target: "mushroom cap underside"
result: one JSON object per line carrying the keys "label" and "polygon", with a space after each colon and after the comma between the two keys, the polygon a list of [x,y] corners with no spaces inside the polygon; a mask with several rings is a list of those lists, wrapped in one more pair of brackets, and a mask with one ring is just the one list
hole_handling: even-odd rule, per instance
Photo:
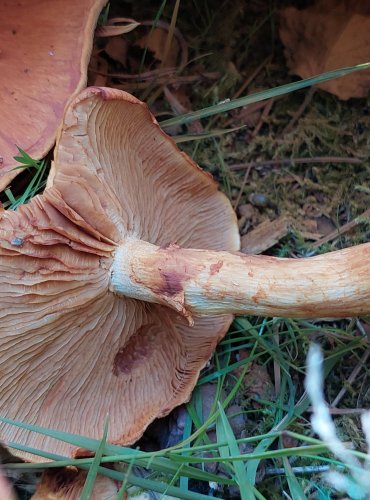
{"label": "mushroom cap underside", "polygon": [[[0,370],[1,374],[0,403],[3,417],[101,439],[107,413],[109,417],[108,441],[123,444],[134,443],[153,419],[164,415],[189,398],[199,374],[230,324],[231,316],[194,318],[196,324],[191,328],[184,318],[164,306],[146,303],[115,295],[110,289],[110,269],[117,245],[130,238],[138,238],[163,247],[175,242],[184,247],[236,251],[239,247],[239,237],[234,213],[226,197],[220,193],[211,178],[197,167],[162,131],[144,104],[126,93],[110,89],[90,88],[81,93],[67,109],[56,147],[55,160],[45,192],[14,212],[4,212],[0,221]],[[2,423],[0,436],[6,442],[14,442],[64,455],[73,453],[73,446]]]}
{"label": "mushroom cap underside", "polygon": [[0,134],[0,191],[20,172],[13,157],[18,154],[17,145],[36,159],[43,157],[53,146],[67,101],[78,93],[86,85],[87,71],[93,39],[93,32],[99,15],[107,0],[54,0],[50,2],[43,0],[2,0],[0,7],[0,87],[1,91],[0,110],[1,121]]}

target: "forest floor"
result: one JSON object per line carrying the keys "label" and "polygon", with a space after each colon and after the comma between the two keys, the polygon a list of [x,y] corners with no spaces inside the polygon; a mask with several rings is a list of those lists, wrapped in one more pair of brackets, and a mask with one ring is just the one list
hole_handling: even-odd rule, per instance
{"label": "forest floor", "polygon": [[[180,122],[164,130],[205,170],[212,174],[235,208],[244,252],[296,258],[306,257],[370,241],[370,101],[365,99],[342,100],[330,93],[310,87],[186,124]],[[358,451],[367,452],[366,440],[361,428],[360,415],[370,404],[369,378],[370,318],[304,321],[277,318],[241,317],[236,319],[207,368],[203,371],[191,401],[168,417],[152,424],[138,445],[149,452],[174,444],[202,427],[217,399],[222,401],[231,395],[226,413],[241,454],[257,452],[262,456],[241,461],[256,498],[336,498],[324,479],[322,467],[339,466],[326,447],[316,453],[288,452],[305,444],[303,437],[311,438],[315,435],[310,424],[311,406],[304,387],[306,358],[310,341],[320,342],[325,358],[325,395],[340,438]],[[129,33],[117,37],[97,38],[88,76],[90,84],[111,86],[128,91],[147,102],[159,122],[193,111],[299,80],[289,72],[279,34],[279,8],[288,2],[243,1],[182,0],[178,12],[174,14],[176,2],[142,1],[138,2],[111,0],[108,18],[123,17],[146,22]],[[183,489],[226,498],[238,498],[241,494],[237,485],[220,484],[180,479],[174,481]],[[216,456],[217,443],[225,437],[216,421],[207,428],[196,439],[196,445],[215,444],[208,456]],[[217,474],[221,478],[238,477],[235,467],[216,459],[205,466],[205,470]],[[170,34],[172,45],[165,46]],[[301,1],[302,7],[311,3]]]}

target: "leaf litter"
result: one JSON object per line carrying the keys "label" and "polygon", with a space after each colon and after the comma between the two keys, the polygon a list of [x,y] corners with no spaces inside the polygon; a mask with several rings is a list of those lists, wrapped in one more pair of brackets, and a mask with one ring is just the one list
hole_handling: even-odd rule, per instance
{"label": "leaf litter", "polygon": [[[366,0],[361,0],[354,2],[347,0],[319,0],[306,9],[299,9],[295,7],[288,7],[280,11],[280,38],[284,45],[287,63],[292,72],[302,78],[306,78],[340,67],[345,67],[370,61],[370,46],[369,42],[370,20],[370,3]],[[367,97],[370,87],[370,71],[357,74],[352,74],[336,80],[319,84],[318,87],[334,94],[341,99],[345,100],[356,97]]]}

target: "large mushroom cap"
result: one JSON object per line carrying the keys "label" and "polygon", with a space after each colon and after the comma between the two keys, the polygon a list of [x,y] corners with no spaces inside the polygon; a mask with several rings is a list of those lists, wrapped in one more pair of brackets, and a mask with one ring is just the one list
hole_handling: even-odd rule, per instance
{"label": "large mushroom cap", "polygon": [[20,172],[12,169],[17,165],[13,158],[18,153],[17,146],[25,150],[33,157],[39,159],[52,148],[67,100],[76,94],[86,85],[87,71],[93,37],[93,31],[100,12],[107,0],[81,0],[77,1],[55,0],[51,1],[39,0],[2,0],[0,6],[0,90],[1,94],[0,107],[0,191]]}
{"label": "large mushroom cap", "polygon": [[[105,418],[109,415],[109,440],[121,444],[134,443],[154,418],[162,416],[189,398],[199,373],[230,324],[231,316],[196,317],[194,326],[190,327],[185,318],[165,306],[145,303],[113,294],[110,287],[112,258],[118,245],[125,241],[139,239],[164,247],[174,243],[186,247],[236,251],[239,247],[239,237],[234,213],[226,197],[218,191],[212,179],[202,171],[163,133],[145,105],[127,93],[109,89],[90,88],[81,93],[67,109],[57,143],[55,161],[45,192],[14,212],[4,212],[0,223],[0,364],[1,374],[0,397],[1,416],[101,439]],[[61,454],[69,454],[73,451],[69,445],[3,424],[0,438]],[[176,293],[176,275],[168,277],[166,295]]]}

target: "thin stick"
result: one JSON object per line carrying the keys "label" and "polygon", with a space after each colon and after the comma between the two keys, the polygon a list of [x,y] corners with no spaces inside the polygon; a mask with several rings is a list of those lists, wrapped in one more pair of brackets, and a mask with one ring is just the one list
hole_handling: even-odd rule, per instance
{"label": "thin stick", "polygon": [[326,243],[340,236],[349,231],[355,227],[362,222],[362,219],[366,217],[370,217],[370,209],[367,209],[365,212],[351,221],[345,224],[339,228],[333,231],[326,236],[316,241],[312,246],[313,248],[317,248]]}
{"label": "thin stick", "polygon": [[229,165],[229,169],[233,171],[242,170],[246,169],[250,166],[254,167],[261,166],[270,166],[281,165],[285,164],[288,166],[294,164],[305,164],[328,163],[339,163],[358,164],[362,164],[362,160],[357,158],[328,156],[328,157],[297,158],[285,159],[280,159],[264,160],[253,162],[248,162]]}
{"label": "thin stick", "polygon": [[[292,472],[294,472],[294,474],[315,474],[323,472],[330,470],[331,466],[327,465],[320,465],[318,466],[304,466],[292,467]],[[265,474],[269,476],[274,475],[286,475],[286,469],[284,468],[270,468],[266,469]]]}
{"label": "thin stick", "polygon": [[[281,365],[274,358],[273,366],[274,374],[275,394],[280,394],[281,384]],[[279,324],[275,324],[273,328],[275,330],[274,337],[276,343],[279,347],[280,342],[279,329]]]}
{"label": "thin stick", "polygon": [[250,171],[252,167],[250,164],[244,176],[244,178],[241,186],[237,197],[233,205],[234,210],[238,207],[241,197],[248,179]]}
{"label": "thin stick", "polygon": [[[338,408],[333,408],[329,407],[329,413],[332,415],[359,415],[363,414],[365,410],[361,408],[342,408],[344,409]],[[307,411],[309,412],[313,412],[313,408],[308,406]]]}
{"label": "thin stick", "polygon": [[239,89],[233,96],[233,100],[241,96],[245,90],[252,82],[258,75],[263,68],[265,68],[268,63],[271,62],[272,56],[270,55],[259,65],[245,81]]}
{"label": "thin stick", "polygon": [[256,137],[267,118],[271,110],[272,106],[275,101],[273,98],[267,101],[259,120],[253,131],[252,136],[252,137]]}
{"label": "thin stick", "polygon": [[[355,380],[357,376],[360,372],[365,364],[370,354],[370,349],[367,349],[364,353],[363,355],[347,380],[347,385],[352,385],[352,384]],[[341,400],[343,398],[347,391],[347,387],[343,386],[334,400],[331,405],[331,407],[336,407]]]}
{"label": "thin stick", "polygon": [[174,8],[172,15],[164,49],[164,54],[161,63],[160,67],[164,68],[165,67],[166,67],[167,60],[171,46],[172,42],[173,42],[174,32],[177,20],[180,3],[180,0],[176,0]]}
{"label": "thin stick", "polygon": [[283,130],[281,134],[282,137],[291,132],[294,126],[299,119],[302,115],[310,103],[314,94],[316,90],[314,87],[310,87],[302,103],[292,117],[292,118],[285,128]]}

